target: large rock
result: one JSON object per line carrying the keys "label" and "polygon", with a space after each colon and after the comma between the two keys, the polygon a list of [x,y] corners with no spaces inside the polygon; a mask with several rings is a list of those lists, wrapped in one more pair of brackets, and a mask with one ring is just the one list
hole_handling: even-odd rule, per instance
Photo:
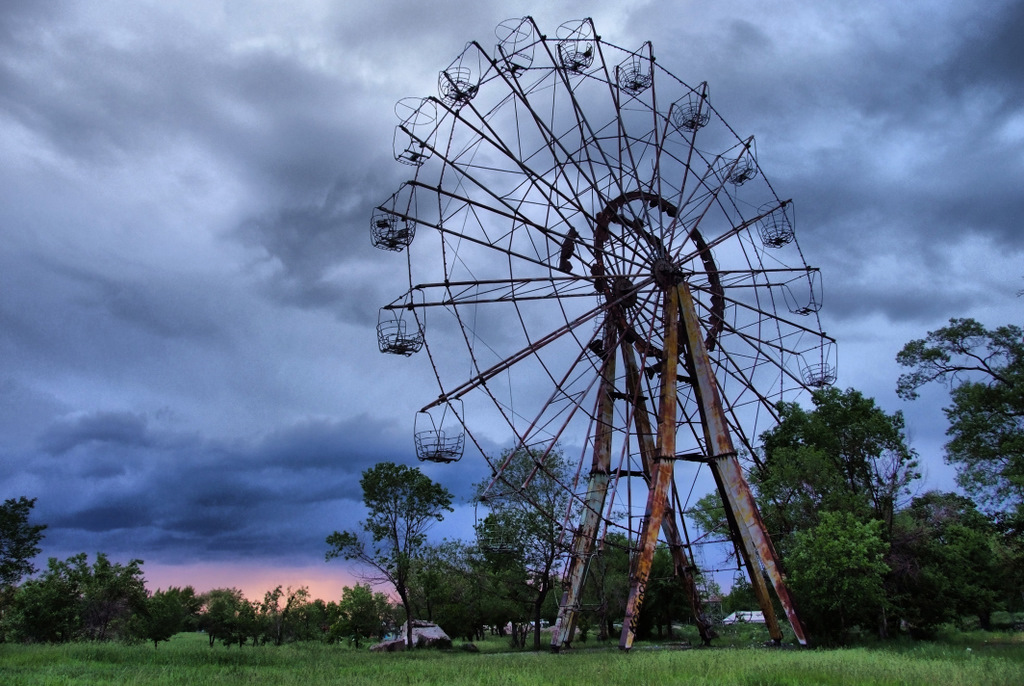
{"label": "large rock", "polygon": [[398,652],[405,651],[406,647],[404,638],[399,638],[376,644],[370,647],[370,651],[375,652]]}
{"label": "large rock", "polygon": [[[436,624],[422,620],[412,620],[413,634],[413,643],[416,648],[427,647],[443,649],[452,649],[452,642],[449,636]],[[406,640],[407,625],[403,624],[397,638],[371,646],[370,650],[374,652],[399,652],[407,649]]]}
{"label": "large rock", "polygon": [[[449,636],[437,625],[431,622],[420,620],[412,620],[413,645],[418,648],[424,647],[451,649],[452,642]],[[400,628],[400,637],[404,638],[407,634],[407,629],[405,624]]]}

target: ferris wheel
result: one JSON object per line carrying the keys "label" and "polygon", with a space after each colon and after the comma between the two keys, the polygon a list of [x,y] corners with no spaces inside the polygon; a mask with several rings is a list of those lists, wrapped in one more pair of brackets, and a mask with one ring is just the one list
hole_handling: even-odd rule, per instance
{"label": "ferris wheel", "polygon": [[426,352],[441,392],[415,416],[415,446],[420,460],[455,463],[471,450],[490,463],[496,488],[520,487],[501,478],[512,455],[527,453],[540,474],[550,458],[562,454],[581,466],[574,480],[564,484],[574,503],[565,519],[566,583],[553,643],[557,649],[571,643],[588,562],[611,532],[624,533],[634,557],[630,596],[620,646],[630,648],[656,545],[668,543],[706,640],[713,630],[700,621],[700,595],[690,573],[695,558],[682,516],[695,481],[703,473],[721,493],[732,537],[758,595],[773,639],[781,639],[761,570],[767,572],[800,643],[805,640],[777,559],[744,478],[739,459],[758,461],[757,437],[778,421],[776,404],[835,381],[835,345],[820,327],[820,273],[807,265],[795,238],[793,202],[779,198],[760,168],[754,138],[739,136],[713,108],[707,83],[689,86],[656,63],[650,42],[630,51],[603,41],[589,19],[564,23],[547,37],[529,17],[500,23],[493,46],[471,41],[439,74],[436,94],[398,101],[393,157],[409,167],[409,179],[373,211],[370,224],[374,246],[406,255],[408,283],[380,312],[377,343],[382,352],[408,356]]}

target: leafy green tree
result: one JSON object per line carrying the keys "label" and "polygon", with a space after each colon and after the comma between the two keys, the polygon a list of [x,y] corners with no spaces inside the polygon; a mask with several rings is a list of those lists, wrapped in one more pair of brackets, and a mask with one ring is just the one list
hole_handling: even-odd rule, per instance
{"label": "leafy green tree", "polygon": [[[517,628],[528,613],[529,600],[522,594],[527,585],[526,580],[527,572],[520,559],[512,549],[501,549],[492,547],[488,549],[479,548],[468,558],[470,575],[466,580],[473,585],[465,592],[478,607],[478,636],[483,630],[483,626],[488,626],[501,637],[507,637],[506,627],[513,627],[514,647],[522,647],[523,634],[518,632]],[[455,631],[456,636],[463,632]]]}
{"label": "leafy green tree", "polygon": [[8,636],[14,640],[28,642],[62,643],[74,640],[82,635],[81,600],[85,578],[88,574],[87,556],[82,553],[63,561],[53,558],[48,559],[47,568],[37,577],[24,582],[15,592],[11,609],[5,616]]}
{"label": "leafy green tree", "polygon": [[[561,544],[561,525],[570,501],[570,493],[564,486],[571,478],[570,466],[559,451],[552,451],[544,458],[532,449],[504,452],[499,460],[506,465],[499,478],[497,492],[486,496],[486,502],[491,511],[484,524],[488,531],[508,543],[507,549],[499,552],[503,556],[502,563],[513,569],[518,567],[524,570],[523,583],[515,592],[516,596],[526,599],[530,606],[534,627],[534,649],[541,649],[541,622],[545,604],[556,582],[560,556],[563,551]],[[490,480],[477,484],[477,492],[482,495]]]}
{"label": "leafy green tree", "polygon": [[373,591],[369,584],[358,584],[353,587],[344,587],[339,605],[339,619],[332,629],[337,637],[344,637],[353,643],[356,648],[360,647],[362,641],[371,637],[383,638],[392,616],[391,606],[385,594]]}
{"label": "leafy green tree", "polygon": [[263,637],[264,642],[269,641],[275,645],[281,645],[284,640],[284,622],[286,613],[281,609],[280,602],[285,593],[283,587],[279,585],[272,590],[265,592],[263,600],[257,609],[257,618]]}
{"label": "leafy green tree", "polygon": [[10,613],[5,619],[13,637],[19,640],[43,642],[64,642],[82,638],[101,640],[130,637],[132,616],[145,612],[146,594],[140,560],[132,560],[126,565],[111,562],[105,554],[99,553],[91,567],[84,552],[62,561],[51,558],[46,569],[39,577],[26,581],[15,592]]}
{"label": "leafy green tree", "polygon": [[[903,413],[888,414],[876,406],[874,400],[853,389],[841,390],[829,387],[812,394],[814,409],[809,411],[794,403],[784,403],[779,406],[781,419],[776,427],[762,434],[763,462],[751,472],[751,482],[757,493],[762,514],[773,535],[809,529],[817,524],[821,513],[831,511],[852,513],[861,521],[875,519],[884,523],[886,532],[891,528],[894,514],[902,502],[909,497],[909,486],[918,476],[916,455],[906,444]],[[784,549],[786,541],[776,541]]]}
{"label": "leafy green tree", "polygon": [[133,615],[144,612],[147,596],[141,567],[143,560],[133,559],[128,564],[112,563],[104,553],[98,553],[90,571],[82,576],[81,615],[85,637],[95,640],[103,640],[124,635],[129,621]]}
{"label": "leafy green tree", "polygon": [[[629,550],[629,541],[625,535],[617,532],[610,532],[605,538],[591,561],[583,591],[583,606],[588,609],[583,614],[593,614],[592,624],[596,625],[599,641],[606,641],[615,633],[614,624],[623,620],[629,591],[629,573],[630,569]],[[578,620],[577,626],[580,630],[582,639],[584,626],[589,626],[591,622],[589,618],[585,624]]]}
{"label": "leafy green tree", "polygon": [[37,499],[20,498],[16,499],[7,499],[0,507],[0,593],[17,585],[23,577],[36,572],[31,560],[40,552],[39,544],[47,525],[34,525],[29,523],[30,513]]}
{"label": "leafy green tree", "polygon": [[959,620],[964,616],[976,614],[983,628],[990,628],[991,613],[1000,608],[1014,577],[1019,574],[1019,570],[1006,566],[1006,553],[1002,539],[992,521],[978,510],[971,499],[952,493],[930,492],[918,498],[898,516],[891,554],[887,560],[893,569],[894,601],[898,612],[917,635],[931,635],[941,623]]}
{"label": "leafy green tree", "polygon": [[788,558],[789,582],[809,631],[820,640],[843,640],[849,630],[856,626],[870,626],[878,619],[885,601],[884,576],[890,570],[883,560],[889,545],[882,539],[882,521],[861,522],[850,513],[823,512],[817,525],[807,530],[797,532]]}
{"label": "leafy green tree", "polygon": [[[897,512],[909,502],[913,482],[919,478],[917,456],[906,444],[903,413],[888,414],[855,389],[826,388],[812,393],[813,410],[807,410],[795,404],[780,404],[780,423],[762,435],[763,459],[750,475],[763,517],[787,568],[802,618],[818,640],[839,641],[852,626],[875,626],[883,636],[887,633],[887,601],[885,580],[871,573],[862,579],[865,596],[861,602],[853,598],[856,584],[833,591],[834,599],[820,590],[829,587],[815,580],[827,571],[816,566],[806,569],[799,567],[813,561],[805,552],[819,539],[809,538],[815,532],[823,536],[822,525],[845,534],[836,544],[849,547],[835,563],[840,568],[859,562],[854,543],[867,541],[868,532],[860,527],[870,527],[887,550],[892,537]],[[794,586],[794,577],[805,581],[801,591]],[[814,564],[832,564],[827,556]]]}
{"label": "leafy green tree", "polygon": [[441,544],[429,546],[415,566],[411,587],[413,603],[422,617],[436,623],[451,637],[461,637],[468,641],[473,640],[483,632],[485,596],[493,592],[493,578],[488,578],[481,553],[460,541],[445,540]]}
{"label": "leafy green tree", "polygon": [[[749,476],[762,515],[790,577],[822,571],[797,569],[808,557],[793,554],[799,549],[806,550],[813,540],[806,538],[824,524],[824,515],[845,517],[842,522],[830,521],[833,528],[853,521],[873,528],[886,546],[892,538],[897,513],[910,501],[912,484],[919,478],[916,454],[907,446],[902,413],[888,414],[855,389],[824,388],[812,394],[813,409],[806,409],[794,403],[779,404],[780,424],[761,435],[762,454]],[[831,623],[832,609],[819,603],[828,597],[813,591],[813,584],[808,584],[797,604],[809,630],[819,629],[827,640],[837,640],[850,626],[870,624],[863,615],[851,618],[848,610]],[[729,531],[718,493],[708,494],[686,513],[703,532],[725,534]],[[857,607],[879,613],[873,620],[884,634],[886,602],[872,600]]]}
{"label": "leafy green tree", "polygon": [[314,599],[301,608],[297,622],[297,640],[305,641],[318,640],[328,642],[334,642],[335,638],[331,632],[331,628],[340,618],[339,604],[335,601],[327,602],[321,599]]}
{"label": "leafy green tree", "polygon": [[[328,551],[326,555],[327,561],[339,557],[348,560],[356,560],[378,571],[381,578],[391,584],[400,598],[407,618],[413,618],[409,592],[409,586],[414,562],[420,555],[426,543],[426,533],[435,522],[442,521],[445,511],[452,512],[452,494],[415,468],[388,462],[382,462],[364,471],[360,483],[369,517],[359,525],[371,538],[369,546],[353,531],[336,531],[327,537]],[[412,646],[412,624],[407,622],[407,645]]]}
{"label": "leafy green tree", "polygon": [[187,628],[190,622],[197,621],[202,602],[190,585],[183,588],[171,587],[164,591],[159,589],[147,598],[144,611],[136,615],[136,633],[140,638],[153,642],[154,648],[158,648],[159,642],[168,641],[171,637]]}
{"label": "leafy green tree", "polygon": [[223,588],[209,591],[203,597],[203,611],[200,616],[199,627],[206,632],[211,648],[217,640],[229,647],[236,644],[241,647],[259,631],[256,610],[239,589],[231,588]]}
{"label": "leafy green tree", "polygon": [[690,615],[689,604],[680,581],[674,574],[674,564],[669,550],[665,547],[659,547],[655,551],[645,597],[637,623],[636,638],[641,640],[652,638],[656,627],[658,639],[665,637],[664,630],[667,626],[667,637],[673,638],[672,619]]}
{"label": "leafy green tree", "polygon": [[[260,628],[260,642],[269,642],[278,646],[287,641],[296,640],[302,631],[301,626],[305,609],[310,601],[310,595],[307,587],[303,586],[293,590],[290,586],[285,592],[280,585],[264,594],[264,598],[257,608],[257,622]],[[283,598],[284,606],[280,605]]]}
{"label": "leafy green tree", "polygon": [[753,586],[745,573],[737,569],[729,593],[722,598],[722,615],[726,616],[738,611],[751,611],[758,607],[758,603]]}
{"label": "leafy green tree", "polygon": [[46,525],[34,525],[29,523],[30,512],[37,500],[21,497],[17,499],[6,499],[0,507],[0,643],[4,638],[9,622],[5,620],[11,608],[16,588],[22,578],[36,572],[32,560],[40,551],[38,544],[42,538]]}
{"label": "leafy green tree", "polygon": [[506,627],[511,628],[511,645],[515,648],[524,648],[536,596],[532,584],[525,546],[522,536],[524,521],[521,513],[511,509],[505,509],[501,512],[492,512],[476,525],[478,552],[476,559],[477,577],[485,591],[481,604],[482,613],[485,623],[498,627],[498,632],[503,638],[506,634]]}
{"label": "leafy green tree", "polygon": [[1015,515],[1018,520],[1024,519],[1024,331],[1020,326],[1008,325],[989,330],[973,319],[951,319],[949,325],[927,333],[926,338],[909,341],[897,355],[897,363],[911,370],[898,378],[897,393],[906,400],[916,398],[921,387],[935,380],[949,386],[952,404],[943,409],[950,423],[947,431],[946,460],[958,469],[958,481],[968,492],[996,511]]}

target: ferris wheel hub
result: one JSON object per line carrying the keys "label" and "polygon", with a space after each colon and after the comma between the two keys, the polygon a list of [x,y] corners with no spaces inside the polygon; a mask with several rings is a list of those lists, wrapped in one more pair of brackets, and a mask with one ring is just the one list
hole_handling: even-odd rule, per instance
{"label": "ferris wheel hub", "polygon": [[612,302],[617,304],[624,309],[633,309],[637,304],[637,290],[630,278],[623,276],[617,276],[612,280],[610,298]]}
{"label": "ferris wheel hub", "polygon": [[660,257],[654,260],[652,267],[652,274],[656,284],[664,290],[667,290],[677,285],[683,281],[684,275],[682,268],[667,257]]}

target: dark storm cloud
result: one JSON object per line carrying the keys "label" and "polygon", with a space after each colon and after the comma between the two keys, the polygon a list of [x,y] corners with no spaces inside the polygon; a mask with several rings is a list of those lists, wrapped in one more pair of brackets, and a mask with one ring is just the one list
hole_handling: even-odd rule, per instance
{"label": "dark storm cloud", "polygon": [[338,114],[345,111],[345,75],[328,74],[266,51],[230,51],[212,34],[172,16],[156,13],[132,29],[138,33],[128,41],[110,40],[98,26],[86,30],[41,24],[24,28],[14,41],[1,48],[0,76],[5,87],[0,90],[0,107],[18,123],[45,139],[60,153],[87,163],[118,165],[129,155],[158,154],[168,145],[198,144],[235,164],[234,173],[251,174],[274,189],[303,194],[321,186],[325,177],[338,169],[338,158],[359,148],[357,135],[347,141],[338,137]]}
{"label": "dark storm cloud", "polygon": [[375,286],[381,285],[365,280],[366,266],[374,262],[385,262],[380,252],[372,247],[368,236],[369,214],[367,209],[385,200],[380,189],[390,183],[380,175],[361,170],[352,178],[338,178],[322,202],[280,208],[246,220],[235,233],[244,244],[264,251],[272,267],[263,284],[263,292],[274,301],[293,306],[331,310],[343,320],[363,325],[375,324],[377,312],[374,304],[385,297]]}
{"label": "dark storm cloud", "polygon": [[[852,320],[877,314],[895,322],[932,322],[989,305],[998,290],[993,282],[1008,275],[953,267],[963,260],[969,244],[985,243],[992,249],[1019,252],[1024,245],[1018,219],[1024,207],[1018,187],[1024,167],[1020,136],[1020,107],[1009,107],[1020,84],[1001,89],[1019,46],[1010,28],[1020,22],[1020,3],[1000,3],[971,16],[964,26],[945,24],[940,15],[899,11],[883,18],[882,5],[864,4],[858,11],[836,14],[824,6],[803,7],[794,20],[805,20],[799,42],[782,38],[797,25],[785,26],[780,16],[764,28],[731,21],[725,33],[694,36],[699,63],[710,72],[712,99],[728,120],[758,136],[763,167],[783,197],[795,197],[798,235],[809,262],[824,269],[826,321]],[[944,275],[941,293],[936,289],[935,274]]]}
{"label": "dark storm cloud", "polygon": [[1018,2],[1011,2],[995,8],[979,7],[977,15],[962,28],[966,41],[947,60],[940,73],[951,87],[959,91],[967,91],[979,89],[992,89],[1000,94],[1008,106],[1019,107],[1024,99],[1024,82],[1021,78],[1021,66],[1024,62],[1024,43],[1020,40],[1024,27],[1024,5]]}
{"label": "dark storm cloud", "polygon": [[177,345],[198,348],[223,348],[231,343],[224,330],[226,319],[222,303],[210,298],[210,287],[202,278],[186,283],[151,271],[145,274],[117,273],[97,264],[84,267],[72,263],[73,258],[66,255],[29,255],[15,261],[0,260],[4,268],[3,282],[5,294],[0,297],[0,349],[6,349],[10,360],[29,366],[56,360],[77,367],[79,371],[105,369],[111,376],[120,376],[132,366],[162,358],[166,360],[162,376],[173,370],[176,363],[164,356]]}
{"label": "dark storm cloud", "polygon": [[382,6],[374,2],[348,3],[335,14],[332,30],[340,44],[352,46],[353,59],[348,66],[366,71],[378,82],[400,87],[408,83],[413,90],[405,95],[412,95],[436,85],[437,72],[446,67],[473,39],[488,47],[494,40],[494,26],[501,21],[518,13],[508,8],[498,10],[487,3],[425,3],[414,0],[396,0]]}
{"label": "dark storm cloud", "polygon": [[[877,280],[866,280],[855,287],[835,287],[827,289],[825,300],[833,319],[855,319],[880,314],[888,321],[905,323],[910,322],[927,325],[950,310],[957,311],[967,310],[983,297],[960,292],[944,293],[941,300],[937,299],[933,285],[904,281],[897,286],[881,283]],[[898,266],[894,266],[894,270],[898,271]],[[900,281],[896,273],[895,280]]]}
{"label": "dark storm cloud", "polygon": [[[162,561],[247,559],[321,560],[325,534],[363,518],[359,474],[380,459],[413,464],[412,414],[438,391],[426,358],[381,359],[375,348],[376,309],[407,289],[405,256],[375,251],[368,238],[369,213],[414,171],[391,157],[397,99],[436,93],[438,73],[473,39],[492,50],[495,24],[511,15],[532,13],[548,36],[564,21],[592,15],[603,39],[631,50],[652,39],[659,64],[689,83],[710,82],[712,103],[741,136],[755,134],[762,167],[781,196],[795,199],[798,235],[808,263],[823,268],[825,328],[840,330],[841,382],[880,397],[891,396],[897,372],[884,366],[904,342],[957,316],[1019,318],[1023,154],[1021,2],[991,2],[980,8],[953,3],[760,3],[530,2],[513,12],[499,3],[372,2],[267,4],[45,3],[17,0],[0,11],[0,470],[5,497],[38,497],[37,520],[50,524],[43,554],[103,551]],[[456,467],[416,463],[464,501],[487,471],[473,447]],[[429,332],[437,352],[466,352],[457,327]],[[912,428],[926,445],[941,445],[943,429],[935,401],[932,424]],[[481,325],[499,332],[495,313],[481,313]]]}
{"label": "dark storm cloud", "polygon": [[[1,378],[0,383],[0,446],[26,445],[33,442],[35,429],[48,419],[66,411],[66,406],[58,401],[53,395],[37,391],[22,383],[10,378]],[[9,476],[7,469],[17,465],[0,462],[0,475]]]}
{"label": "dark storm cloud", "polygon": [[148,435],[145,417],[128,413],[99,412],[89,415],[63,418],[49,427],[40,439],[40,447],[52,455],[61,455],[82,444],[99,444],[110,443],[133,448],[146,448],[153,442]]}
{"label": "dark storm cloud", "polygon": [[34,28],[43,20],[51,20],[61,13],[61,3],[57,2],[41,3],[30,0],[9,0],[4,3],[3,10],[0,14],[0,45],[8,45],[20,37],[25,32]]}
{"label": "dark storm cloud", "polygon": [[389,453],[400,454],[409,452],[408,437],[391,422],[366,416],[359,416],[345,421],[321,419],[309,419],[270,433],[260,443],[254,452],[254,457],[264,466],[287,465],[292,469],[339,468],[352,473],[357,473],[383,459]]}
{"label": "dark storm cloud", "polygon": [[150,513],[141,500],[136,497],[131,497],[118,504],[106,503],[86,508],[76,512],[66,513],[49,523],[48,528],[58,532],[58,536],[66,529],[75,531],[77,536],[82,532],[95,534],[121,529],[134,529],[145,528],[151,524]]}
{"label": "dark storm cloud", "polygon": [[125,275],[113,276],[60,265],[39,264],[36,268],[52,270],[54,277],[66,279],[82,306],[91,310],[93,322],[101,318],[117,320],[118,324],[161,340],[188,338],[196,342],[217,340],[220,333],[216,304],[208,302],[208,293],[189,292],[191,287],[178,284],[162,283],[160,277],[149,273],[145,276]]}
{"label": "dark storm cloud", "polygon": [[[346,421],[308,420],[281,428],[253,441],[210,441],[194,435],[173,435],[161,429],[146,416],[100,413],[94,416],[69,418],[50,428],[39,440],[52,456],[64,458],[58,466],[53,457],[38,458],[37,469],[50,471],[51,494],[63,493],[63,503],[44,498],[38,505],[41,521],[48,521],[47,544],[63,550],[110,550],[133,555],[132,544],[159,558],[188,556],[189,551],[202,550],[206,560],[260,554],[261,545],[269,545],[274,555],[315,557],[329,531],[352,524],[337,515],[361,501],[360,472],[380,461],[409,459],[411,451],[407,437],[387,422],[360,417]],[[82,483],[89,483],[87,491],[77,488]]]}

